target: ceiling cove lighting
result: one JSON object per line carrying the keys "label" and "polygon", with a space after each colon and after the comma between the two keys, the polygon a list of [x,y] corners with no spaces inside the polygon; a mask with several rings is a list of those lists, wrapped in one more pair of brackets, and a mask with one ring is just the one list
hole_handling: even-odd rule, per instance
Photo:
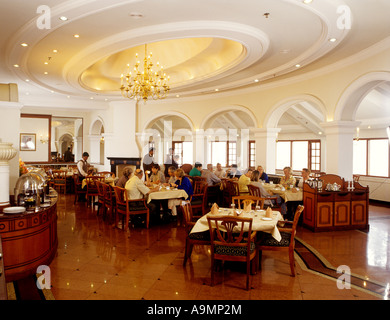
{"label": "ceiling cove lighting", "polygon": [[[138,101],[142,99],[146,102],[149,97],[155,100],[160,99],[164,99],[167,95],[170,89],[168,85],[169,77],[164,73],[162,65],[161,67],[157,61],[156,67],[161,70],[153,71],[152,52],[147,56],[147,46],[145,43],[145,54],[143,62],[143,71],[140,70],[140,63],[139,59],[134,66],[134,75],[130,71],[130,65],[127,64],[128,70],[126,75],[122,74],[121,77],[121,85],[120,89],[123,97],[136,100]],[[138,59],[138,53],[136,55],[136,59]]]}

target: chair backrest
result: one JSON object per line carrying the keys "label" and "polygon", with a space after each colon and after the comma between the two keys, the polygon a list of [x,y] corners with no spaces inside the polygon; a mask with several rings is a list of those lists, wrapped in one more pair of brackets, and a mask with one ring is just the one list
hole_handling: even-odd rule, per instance
{"label": "chair backrest", "polygon": [[182,209],[185,225],[187,233],[189,233],[193,226],[193,224],[191,224],[193,221],[193,216],[192,209],[190,201],[182,201],[180,205]]}
{"label": "chair backrest", "polygon": [[239,186],[238,182],[230,180],[228,180],[227,183],[227,188],[229,193],[231,197],[235,196],[239,196],[240,195]]}
{"label": "chair backrest", "polygon": [[232,204],[235,204],[237,209],[244,209],[249,203],[252,204],[252,205],[253,210],[256,206],[260,206],[261,209],[265,208],[264,207],[264,203],[265,199],[264,198],[250,195],[245,195],[241,196],[236,196],[232,197]]}
{"label": "chair backrest", "polygon": [[249,251],[250,241],[248,241],[251,237],[247,236],[252,234],[252,218],[226,216],[214,217],[208,216],[207,218],[209,226],[210,233],[210,237],[212,246],[217,245],[231,246],[238,247],[243,247],[248,246],[248,253]]}
{"label": "chair backrest", "polygon": [[98,197],[102,199],[104,199],[105,195],[105,188],[106,184],[98,180],[96,180],[96,186],[98,190]]}
{"label": "chair backrest", "polygon": [[128,212],[127,199],[127,195],[126,190],[127,189],[116,186],[113,187],[114,190],[116,202],[116,211],[119,213],[126,214],[127,210]]}
{"label": "chair backrest", "polygon": [[97,189],[96,181],[104,182],[104,177],[96,176],[88,176],[84,179],[86,180],[87,190],[92,189]]}
{"label": "chair backrest", "polygon": [[67,175],[66,171],[60,170],[52,170],[52,175],[53,179],[58,180],[66,180],[66,175]]}
{"label": "chair backrest", "polygon": [[180,168],[187,174],[189,174],[190,170],[191,171],[193,166],[190,164],[183,164]]}
{"label": "chair backrest", "polygon": [[261,193],[260,188],[251,184],[249,184],[248,187],[249,194],[253,196],[260,197],[261,197]]}
{"label": "chair backrest", "polygon": [[205,191],[206,185],[207,187],[207,183],[206,181],[198,180],[200,181],[195,181],[194,186],[194,194],[199,195],[199,194],[203,194]]}
{"label": "chair backrest", "polygon": [[299,220],[299,218],[301,214],[304,209],[304,207],[303,205],[299,205],[296,210],[294,217],[293,223],[291,231],[291,234],[290,245],[294,245],[294,239],[296,232],[297,225]]}
{"label": "chair backrest", "polygon": [[104,191],[104,197],[107,201],[111,201],[113,199],[113,195],[112,190],[114,189],[112,189],[113,187],[106,183],[101,183],[103,187]]}

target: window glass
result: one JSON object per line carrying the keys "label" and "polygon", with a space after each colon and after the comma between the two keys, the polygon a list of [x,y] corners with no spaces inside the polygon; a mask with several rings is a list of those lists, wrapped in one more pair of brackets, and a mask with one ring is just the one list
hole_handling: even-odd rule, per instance
{"label": "window glass", "polygon": [[291,161],[290,156],[291,158],[291,144],[289,141],[285,142],[281,141],[277,143],[276,169],[282,169],[287,166],[290,166]]}
{"label": "window glass", "polygon": [[381,139],[379,140],[369,140],[369,175],[374,176],[384,176],[389,177],[389,145],[387,139]]}
{"label": "window glass", "polygon": [[292,169],[295,170],[300,170],[303,168],[308,168],[308,141],[296,141],[292,142]]}
{"label": "window glass", "polygon": [[227,162],[227,143],[225,142],[211,142],[211,162],[215,167],[217,163],[221,163],[222,166],[226,166]]}

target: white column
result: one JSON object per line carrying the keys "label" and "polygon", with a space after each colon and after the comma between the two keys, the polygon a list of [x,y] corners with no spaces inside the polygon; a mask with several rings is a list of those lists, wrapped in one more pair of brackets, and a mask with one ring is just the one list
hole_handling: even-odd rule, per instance
{"label": "white column", "polygon": [[[110,157],[140,157],[140,152],[136,140],[136,121],[137,117],[136,108],[136,100],[126,100],[124,101],[114,101],[110,102],[110,110],[112,114],[112,133],[112,138],[110,142],[109,152],[105,153]],[[108,142],[105,146],[108,147]]]}
{"label": "white column", "polygon": [[10,169],[8,161],[15,157],[17,150],[12,147],[12,143],[3,142],[0,138],[0,207],[9,205],[10,191],[9,193],[10,185]]}
{"label": "white column", "polygon": [[199,129],[194,132],[193,138],[194,156],[194,163],[196,162],[200,162],[204,167],[208,164],[206,164],[207,160],[207,153],[205,149],[205,136],[204,131],[203,129]]}
{"label": "white column", "polygon": [[18,155],[19,151],[20,123],[20,111],[23,106],[21,103],[15,102],[0,101],[0,136],[3,141],[11,142],[17,151],[17,155],[9,161],[9,186],[10,194],[14,194],[14,189],[16,182],[19,177],[19,157]]}
{"label": "white column", "polygon": [[353,139],[356,132],[356,129],[360,122],[350,121],[333,121],[321,124],[324,127],[326,136],[326,165],[325,172],[329,174],[335,174],[347,180],[352,180],[353,176]]}
{"label": "white column", "polygon": [[256,128],[251,130],[254,134],[256,145],[256,167],[259,165],[263,166],[266,173],[274,174],[276,169],[276,144],[278,133],[282,130],[279,128]]}
{"label": "white column", "polygon": [[90,135],[86,138],[88,138],[90,148],[88,154],[89,152],[89,157],[88,162],[92,164],[100,164],[100,142],[101,136],[99,135]]}

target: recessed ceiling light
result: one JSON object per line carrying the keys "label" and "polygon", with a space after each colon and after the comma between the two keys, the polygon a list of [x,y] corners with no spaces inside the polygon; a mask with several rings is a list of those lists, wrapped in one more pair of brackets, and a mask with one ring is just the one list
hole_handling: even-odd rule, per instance
{"label": "recessed ceiling light", "polygon": [[75,34],[74,37],[75,38],[79,38],[81,36],[79,34]]}
{"label": "recessed ceiling light", "polygon": [[176,97],[179,98],[181,96],[177,94]]}
{"label": "recessed ceiling light", "polygon": [[46,61],[43,63],[46,65],[50,64]]}
{"label": "recessed ceiling light", "polygon": [[220,90],[219,89],[215,89],[216,92]]}
{"label": "recessed ceiling light", "polygon": [[49,74],[47,73],[49,72],[44,72],[45,75]]}
{"label": "recessed ceiling light", "polygon": [[62,16],[58,18],[62,21],[66,21],[69,19],[67,17],[63,16]]}
{"label": "recessed ceiling light", "polygon": [[55,49],[54,48],[53,53],[58,53],[58,51],[59,50]]}
{"label": "recessed ceiling light", "polygon": [[259,79],[255,79],[254,82],[257,82],[255,83],[259,82]]}
{"label": "recessed ceiling light", "polygon": [[300,64],[296,64],[295,67],[298,68],[302,66]]}
{"label": "recessed ceiling light", "polygon": [[313,2],[313,0],[303,0],[302,2],[306,4],[309,4]]}
{"label": "recessed ceiling light", "polygon": [[21,67],[17,64],[12,65],[16,68],[17,68]]}
{"label": "recessed ceiling light", "polygon": [[21,46],[26,47],[29,45],[26,43],[21,43]]}
{"label": "recessed ceiling light", "polygon": [[329,41],[331,42],[335,42],[338,40],[335,38],[330,38]]}
{"label": "recessed ceiling light", "polygon": [[31,80],[27,79],[24,81],[28,82]]}

